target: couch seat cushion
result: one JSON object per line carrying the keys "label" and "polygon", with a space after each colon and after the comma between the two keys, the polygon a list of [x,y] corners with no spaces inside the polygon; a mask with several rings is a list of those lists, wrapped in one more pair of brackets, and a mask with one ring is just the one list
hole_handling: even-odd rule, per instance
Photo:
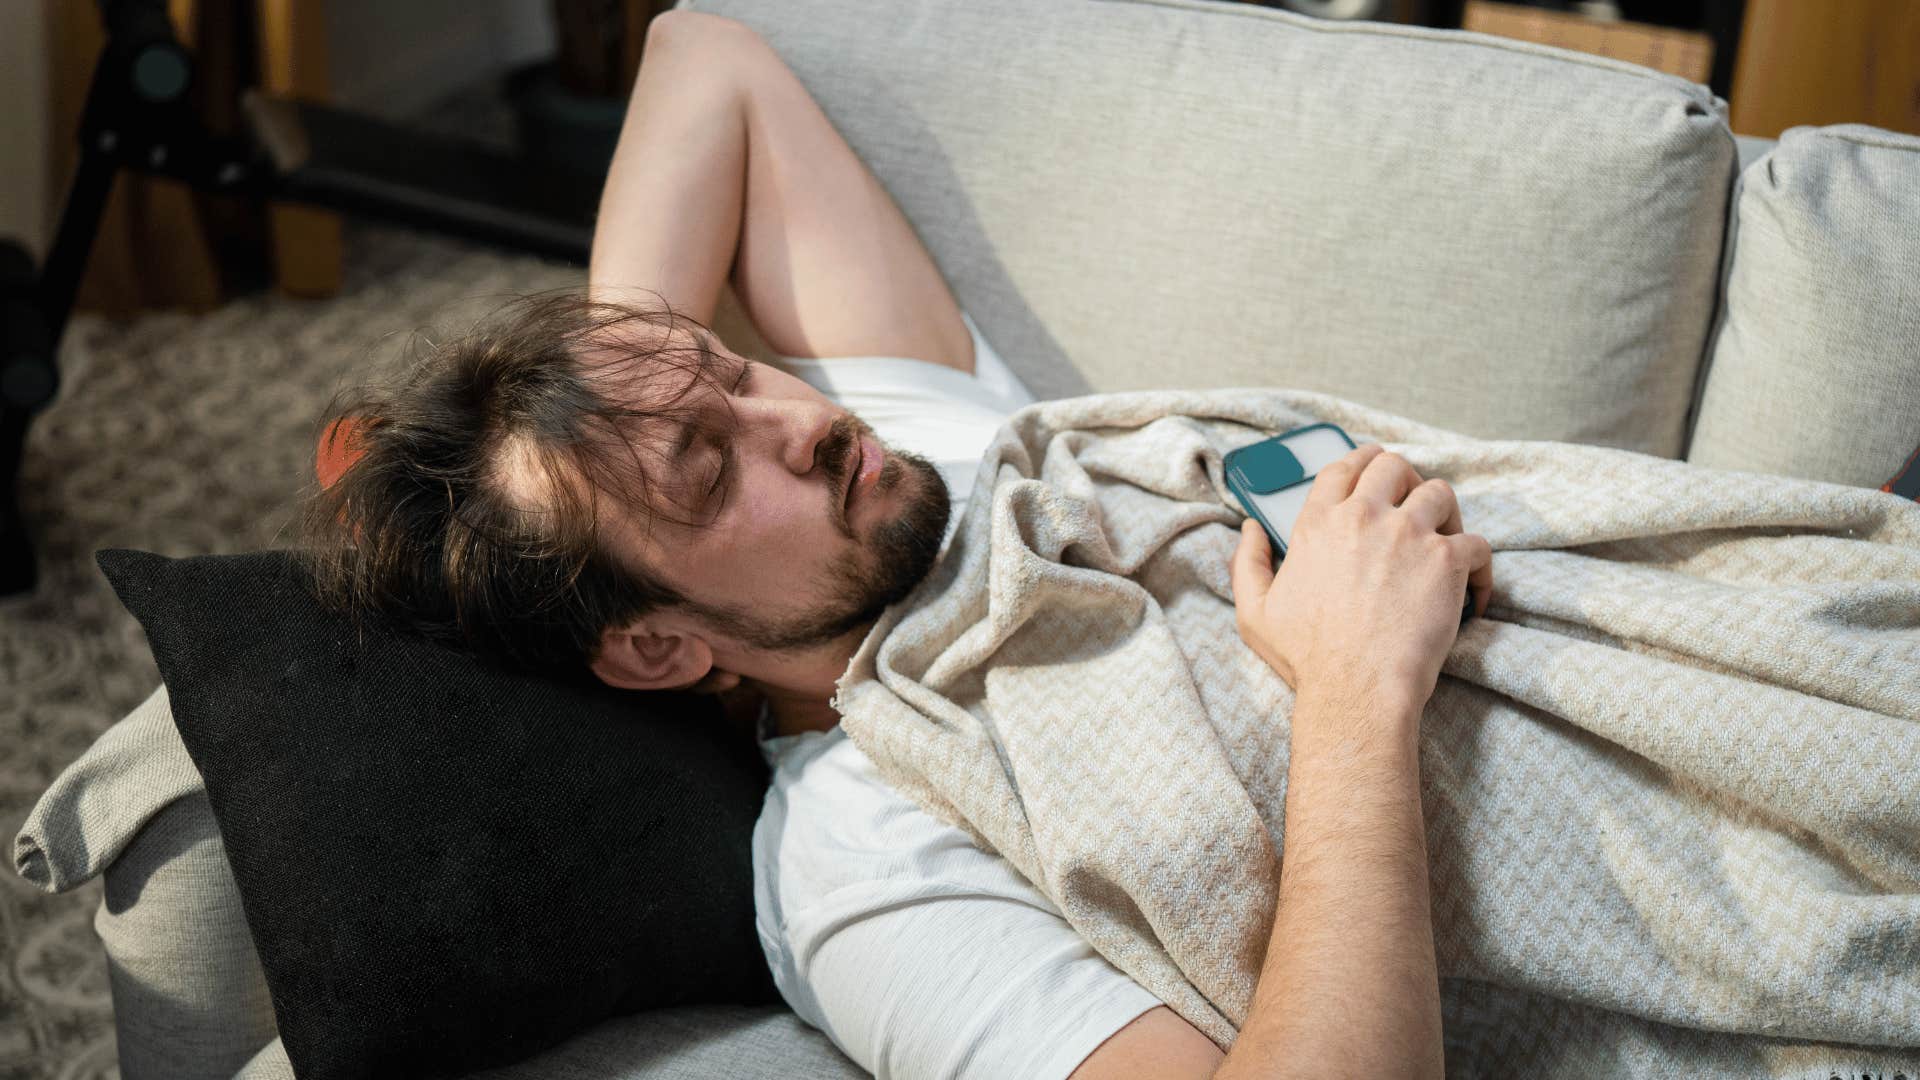
{"label": "couch seat cushion", "polygon": [[[860,1080],[870,1075],[838,1051],[823,1034],[808,1026],[784,1006],[715,1006],[682,1007],[611,1019],[560,1046],[520,1063],[471,1075],[464,1080],[711,1080],[723,1077],[765,1077],[783,1080]],[[295,1080],[282,1046],[277,1039],[262,1049],[233,1080]]]}

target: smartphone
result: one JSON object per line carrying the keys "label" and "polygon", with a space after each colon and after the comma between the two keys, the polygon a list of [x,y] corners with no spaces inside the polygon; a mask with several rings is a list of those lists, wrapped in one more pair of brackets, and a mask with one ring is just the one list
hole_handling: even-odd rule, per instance
{"label": "smartphone", "polygon": [[[1227,484],[1246,512],[1263,526],[1278,560],[1284,558],[1295,522],[1318,472],[1355,449],[1356,445],[1342,429],[1332,423],[1319,423],[1298,428],[1228,452],[1222,460]],[[1463,625],[1472,614],[1474,603],[1471,586],[1467,588],[1461,619]]]}

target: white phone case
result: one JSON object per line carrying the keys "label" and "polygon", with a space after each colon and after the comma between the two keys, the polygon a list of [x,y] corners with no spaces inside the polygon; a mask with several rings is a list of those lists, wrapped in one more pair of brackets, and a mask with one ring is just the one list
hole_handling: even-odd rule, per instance
{"label": "white phone case", "polygon": [[1279,440],[1297,459],[1305,471],[1305,479],[1278,491],[1250,496],[1284,543],[1290,545],[1293,525],[1308,496],[1312,479],[1321,469],[1343,457],[1354,449],[1337,431],[1326,427],[1316,427],[1283,437]]}

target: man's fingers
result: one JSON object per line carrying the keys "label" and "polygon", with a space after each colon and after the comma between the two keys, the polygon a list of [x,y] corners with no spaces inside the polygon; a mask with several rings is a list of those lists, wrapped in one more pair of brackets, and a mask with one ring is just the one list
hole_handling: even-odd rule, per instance
{"label": "man's fingers", "polygon": [[1404,458],[1397,454],[1384,452],[1370,459],[1361,471],[1352,492],[1354,496],[1382,502],[1389,506],[1398,506],[1421,481],[1420,476]]}
{"label": "man's fingers", "polygon": [[1460,534],[1463,530],[1463,522],[1456,492],[1445,481],[1438,478],[1432,478],[1440,484],[1446,484],[1446,490],[1449,506],[1449,514],[1438,530],[1441,535],[1453,535]]}
{"label": "man's fingers", "polygon": [[1492,550],[1489,543],[1481,534],[1461,534],[1448,536],[1448,542],[1462,563],[1468,567],[1468,586],[1475,596],[1475,616],[1482,615],[1488,605],[1493,582],[1491,567]]}
{"label": "man's fingers", "polygon": [[1423,527],[1444,535],[1457,534],[1463,529],[1456,499],[1449,485],[1441,478],[1429,478],[1414,488],[1401,504],[1401,508]]}
{"label": "man's fingers", "polygon": [[1258,612],[1262,601],[1272,585],[1275,573],[1272,567],[1271,546],[1262,526],[1250,516],[1242,524],[1240,541],[1231,563],[1231,587],[1237,612],[1243,621]]}
{"label": "man's fingers", "polygon": [[1310,485],[1306,502],[1303,507],[1302,515],[1310,508],[1324,505],[1327,509],[1342,502],[1353,493],[1355,484],[1367,463],[1385,449],[1379,443],[1366,443],[1360,445],[1337,461],[1320,470]]}
{"label": "man's fingers", "polygon": [[1439,478],[1430,478],[1417,486],[1402,504],[1402,508],[1424,527],[1435,529],[1438,534],[1448,538],[1458,560],[1469,569],[1467,586],[1473,603],[1473,615],[1483,615],[1490,601],[1492,583],[1490,543],[1479,534],[1463,534],[1463,523],[1457,497],[1447,482]]}

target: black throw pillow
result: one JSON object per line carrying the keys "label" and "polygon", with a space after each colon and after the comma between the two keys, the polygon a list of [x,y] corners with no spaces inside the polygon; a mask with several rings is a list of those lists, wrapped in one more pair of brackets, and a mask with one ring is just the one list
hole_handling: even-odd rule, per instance
{"label": "black throw pillow", "polygon": [[145,628],[184,744],[204,778],[291,1064],[301,1079],[448,1076],[527,1058],[610,1016],[669,1005],[776,1000],[753,924],[750,838],[768,777],[748,736],[729,733],[710,698],[617,691],[587,676],[566,681],[498,669],[457,648],[335,616],[317,605],[304,567],[286,551],[173,559],[134,550],[105,550],[96,558],[123,602]]}

